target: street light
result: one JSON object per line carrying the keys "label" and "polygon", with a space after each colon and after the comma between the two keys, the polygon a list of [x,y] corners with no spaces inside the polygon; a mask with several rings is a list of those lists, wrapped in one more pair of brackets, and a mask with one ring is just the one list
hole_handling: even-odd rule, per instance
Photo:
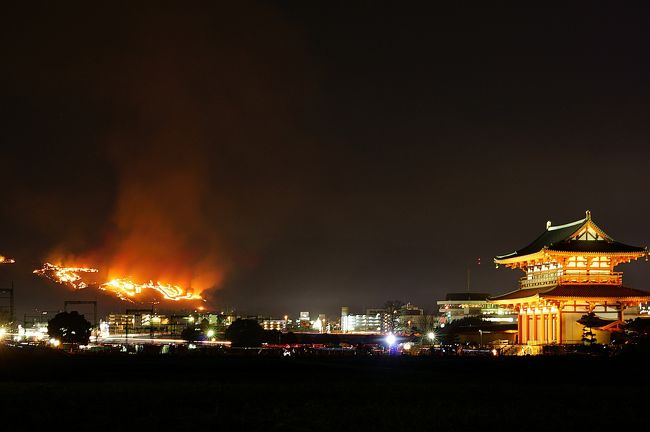
{"label": "street light", "polygon": [[434,332],[428,332],[427,335],[428,339],[433,343],[435,340],[435,336],[436,336]]}
{"label": "street light", "polygon": [[397,340],[395,335],[391,333],[390,333],[386,336],[385,340],[388,345],[389,350],[389,354],[394,344],[395,346],[396,340]]}

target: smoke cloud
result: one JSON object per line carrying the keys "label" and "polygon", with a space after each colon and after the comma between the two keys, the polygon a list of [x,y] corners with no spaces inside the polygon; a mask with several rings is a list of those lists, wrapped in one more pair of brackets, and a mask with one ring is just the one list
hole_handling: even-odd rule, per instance
{"label": "smoke cloud", "polygon": [[[317,156],[312,145],[302,139],[298,128],[301,104],[311,91],[305,80],[304,67],[295,63],[302,50],[294,28],[267,6],[257,5],[229,11],[214,5],[204,13],[185,9],[132,10],[108,20],[97,15],[97,28],[82,19],[70,33],[62,32],[52,45],[67,47],[67,55],[52,62],[63,66],[50,69],[51,81],[40,92],[58,94],[62,86],[78,99],[64,98],[68,111],[64,130],[78,133],[67,137],[57,152],[48,147],[37,161],[53,182],[25,183],[17,194],[26,229],[43,233],[50,246],[44,258],[58,264],[99,268],[98,282],[125,277],[143,283],[149,280],[177,284],[197,294],[220,287],[228,274],[257,265],[265,245],[286,225],[305,186],[315,174],[308,162]],[[257,28],[260,34],[244,33],[243,28]],[[65,64],[68,58],[76,60],[74,66]],[[18,159],[30,156],[17,153]]]}

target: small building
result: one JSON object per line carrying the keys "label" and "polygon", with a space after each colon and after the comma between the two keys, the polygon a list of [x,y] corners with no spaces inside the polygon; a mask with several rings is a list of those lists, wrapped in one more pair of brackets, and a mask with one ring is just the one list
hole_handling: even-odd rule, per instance
{"label": "small building", "polygon": [[[650,301],[650,293],[623,285],[622,272],[614,271],[616,266],[648,256],[648,249],[621,243],[609,236],[592,221],[591,214],[588,210],[585,218],[570,223],[554,226],[548,221],[545,231],[528,246],[511,253],[495,257],[496,266],[502,265],[523,271],[523,275],[516,290],[489,299],[490,303],[516,312],[518,319],[518,343],[532,345],[580,343],[584,326],[578,322],[583,316],[593,312],[598,317],[611,323],[600,328],[605,330],[618,328],[616,323],[623,324],[626,309],[634,307],[637,311],[640,304]],[[604,343],[608,342],[607,332],[600,332],[598,342]]]}

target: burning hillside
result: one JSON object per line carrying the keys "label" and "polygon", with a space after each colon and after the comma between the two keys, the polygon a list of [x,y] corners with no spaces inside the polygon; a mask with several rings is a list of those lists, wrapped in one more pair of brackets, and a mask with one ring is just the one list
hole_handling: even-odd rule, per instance
{"label": "burning hillside", "polygon": [[99,269],[87,267],[65,267],[56,265],[49,263],[45,263],[42,268],[34,270],[33,273],[62,285],[78,290],[90,287],[95,287],[101,290],[115,294],[118,298],[128,301],[135,301],[146,290],[152,290],[160,294],[164,299],[173,301],[186,300],[197,300],[202,299],[200,295],[184,288],[179,285],[157,281],[157,282],[150,281],[145,283],[139,283],[127,278],[115,278],[103,283],[96,282],[97,277],[90,278],[88,274],[95,273],[99,273]]}
{"label": "burning hillside", "polygon": [[42,268],[34,270],[33,273],[51,280],[57,283],[71,287],[75,289],[83,289],[88,287],[88,283],[82,280],[83,278],[82,274],[91,273],[97,273],[99,269],[80,267],[62,267],[49,263],[45,263]]}

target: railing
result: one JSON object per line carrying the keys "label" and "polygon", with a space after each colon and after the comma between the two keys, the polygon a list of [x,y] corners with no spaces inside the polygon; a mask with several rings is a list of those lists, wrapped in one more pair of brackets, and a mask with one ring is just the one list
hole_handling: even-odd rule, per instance
{"label": "railing", "polygon": [[524,277],[520,279],[520,288],[531,288],[549,286],[560,284],[595,284],[618,285],[622,285],[622,272],[613,272],[609,274],[590,274],[586,273],[572,274],[559,274],[557,270],[547,273],[540,273],[532,278]]}
{"label": "railing", "polygon": [[559,277],[559,282],[565,284],[597,284],[618,285],[622,285],[622,272],[613,272],[610,274],[565,274]]}
{"label": "railing", "polygon": [[532,288],[537,287],[550,286],[554,285],[558,283],[558,270],[555,270],[551,272],[538,273],[534,276],[530,278],[524,277],[520,279],[520,284],[521,288]]}

